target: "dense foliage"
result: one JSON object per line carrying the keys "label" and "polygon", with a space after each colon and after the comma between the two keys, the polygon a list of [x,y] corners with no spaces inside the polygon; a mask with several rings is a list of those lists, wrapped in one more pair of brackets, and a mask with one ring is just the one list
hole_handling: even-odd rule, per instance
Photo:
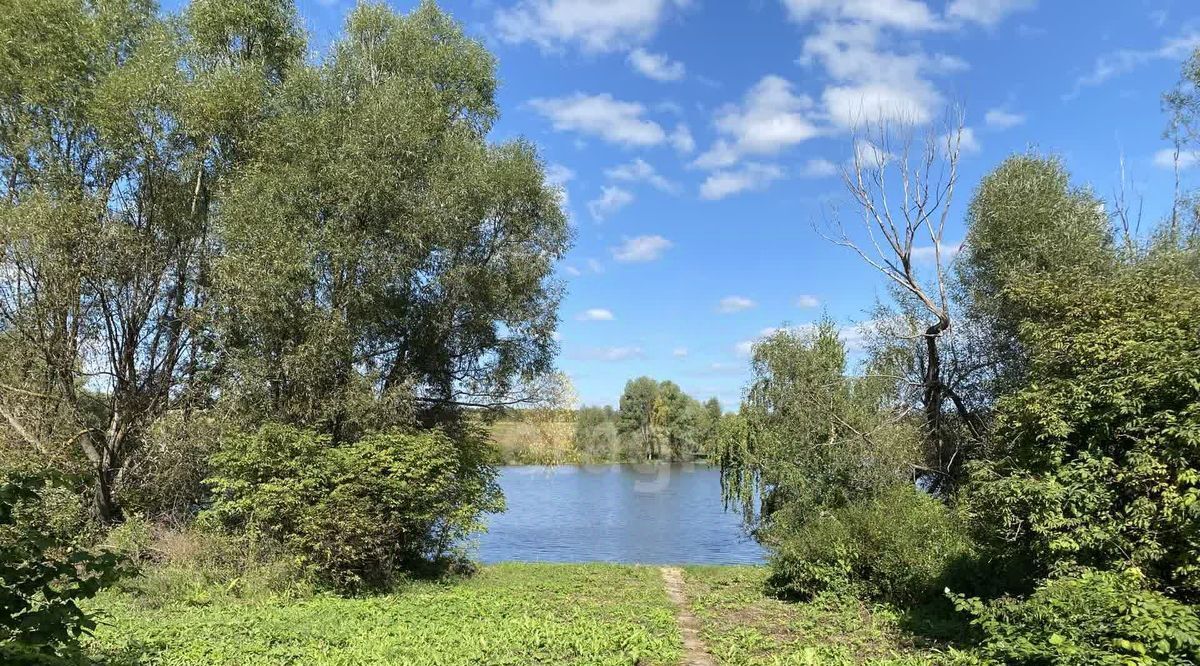
{"label": "dense foliage", "polygon": [[406,425],[404,404],[415,398],[419,406],[491,405],[512,400],[521,380],[551,371],[559,289],[549,281],[554,264],[567,249],[568,233],[557,192],[545,185],[544,171],[531,145],[521,140],[492,146],[485,139],[496,117],[494,58],[430,3],[403,17],[381,5],[362,5],[348,17],[345,30],[321,64],[295,72],[282,89],[280,111],[262,129],[260,151],[230,187],[217,222],[226,252],[215,264],[220,331],[228,346],[229,396],[247,414],[318,427],[339,439],[353,438],[366,429]]}
{"label": "dense foliage", "polygon": [[37,515],[43,495],[50,489],[66,482],[45,477],[11,476],[0,481],[0,657],[6,663],[53,663],[52,657],[74,658],[78,655],[79,639],[97,626],[95,617],[81,608],[79,604],[93,597],[129,571],[117,554],[103,551],[91,551],[66,541]]}
{"label": "dense foliage", "polygon": [[[875,265],[898,284],[868,327],[867,353],[857,375],[849,376],[831,325],[805,341],[778,335],[755,348],[753,379],[739,413],[719,424],[719,452],[728,498],[742,505],[760,540],[772,550],[771,586],[779,594],[809,598],[828,590],[849,591],[912,608],[950,587],[960,616],[973,618],[974,633],[958,631],[966,662],[1018,664],[1194,664],[1200,637],[1195,605],[1200,599],[1200,252],[1195,199],[1182,195],[1167,218],[1146,234],[1119,194],[1112,208],[1085,188],[1076,187],[1059,159],[1024,153],[1011,157],[983,178],[968,207],[966,240],[952,276],[939,264],[925,281],[913,270],[911,235],[889,236],[896,257]],[[1166,98],[1174,117],[1168,134],[1183,151],[1197,143],[1198,55],[1185,66],[1183,83]],[[875,200],[851,183],[852,194],[872,220]],[[934,384],[956,407],[950,414],[928,398]],[[921,333],[929,312],[945,316],[946,327]],[[913,428],[912,408],[924,409],[923,427]],[[926,284],[944,296],[933,303]]]}
{"label": "dense foliage", "polygon": [[546,184],[542,163],[527,141],[492,144],[487,138],[497,114],[494,58],[430,2],[403,16],[382,5],[364,4],[349,14],[344,32],[323,56],[307,60],[305,39],[292,0],[196,0],[171,17],[146,0],[6,2],[0,33],[0,307],[0,459],[6,466],[28,460],[87,478],[95,522],[116,525],[130,512],[186,522],[204,502],[208,456],[219,439],[275,421],[315,430],[335,444],[350,443],[375,431],[440,425],[459,433],[465,408],[522,404],[552,367],[559,286],[551,273],[570,242],[558,191]]}
{"label": "dense foliage", "polygon": [[1064,562],[1104,568],[1139,567],[1153,585],[1181,599],[1200,600],[1200,393],[1200,280],[1172,259],[1146,260],[1111,278],[1076,278],[1077,288],[1065,289],[1053,282],[1033,283],[1020,291],[1036,322],[1024,326],[1022,340],[1031,351],[1030,373],[1037,381],[1001,401],[995,435],[997,456],[981,466],[969,500],[984,538],[1025,567],[1045,572]]}
{"label": "dense foliage", "polygon": [[281,425],[265,425],[256,433],[230,437],[213,459],[213,505],[200,517],[254,540],[261,539],[281,544],[316,568],[319,574],[339,589],[379,588],[390,584],[397,575],[450,556],[462,538],[480,529],[479,514],[503,509],[503,502],[492,470],[485,463],[486,446],[471,435],[455,441],[439,431],[412,432],[391,431],[369,434],[350,444],[331,445],[330,436]]}
{"label": "dense foliage", "polygon": [[869,499],[894,487],[913,483],[917,439],[910,423],[889,409],[895,394],[895,381],[884,371],[868,377],[848,377],[845,346],[832,322],[826,320],[812,330],[781,330],[755,346],[752,366],[754,377],[737,417],[720,429],[715,460],[720,463],[727,501],[738,505],[766,540],[776,540],[771,529],[790,530],[826,511]]}
{"label": "dense foliage", "polygon": [[973,554],[973,548],[957,516],[939,501],[911,487],[898,486],[870,500],[822,512],[785,533],[772,554],[772,574],[767,587],[782,597],[808,599],[825,592],[846,593],[903,604],[921,603],[938,597],[947,585],[956,582]]}
{"label": "dense foliage", "polygon": [[619,410],[616,414],[616,426],[624,448],[624,458],[630,460],[689,460],[702,453],[711,437],[713,424],[720,413],[720,405],[714,399],[703,404],[685,393],[672,381],[659,381],[643,376],[628,381],[620,399]]}
{"label": "dense foliage", "polygon": [[1145,589],[1145,583],[1136,571],[1120,573],[1087,569],[1047,579],[1026,599],[1007,598],[988,604],[959,597],[956,602],[959,608],[973,616],[972,623],[983,637],[972,663],[1003,664],[1042,664],[1056,666],[1148,666],[1157,664],[1175,666],[1194,664],[1200,659],[1200,617],[1192,607]]}
{"label": "dense foliage", "polygon": [[978,367],[973,378],[975,389],[970,396],[977,404],[992,405],[1001,394],[1020,388],[1029,371],[1029,352],[1020,341],[1020,324],[1039,317],[1015,288],[1031,278],[1062,285],[1080,276],[1100,276],[1115,266],[1116,258],[1104,203],[1089,190],[1073,186],[1061,159],[1021,153],[1007,159],[984,177],[974,193],[967,212],[967,237],[955,266],[967,337],[971,346],[968,363]]}

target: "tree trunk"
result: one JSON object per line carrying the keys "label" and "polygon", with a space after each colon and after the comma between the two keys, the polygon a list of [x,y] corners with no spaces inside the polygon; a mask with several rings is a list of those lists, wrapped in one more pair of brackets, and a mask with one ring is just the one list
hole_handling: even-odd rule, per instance
{"label": "tree trunk", "polygon": [[114,466],[110,464],[108,456],[103,456],[103,461],[97,473],[93,496],[93,508],[100,522],[105,525],[115,525],[124,521],[123,511],[113,494],[116,476]]}

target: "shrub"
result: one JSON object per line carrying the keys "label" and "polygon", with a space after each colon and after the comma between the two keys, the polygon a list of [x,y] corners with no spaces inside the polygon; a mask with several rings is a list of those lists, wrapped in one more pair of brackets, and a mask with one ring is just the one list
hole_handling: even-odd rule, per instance
{"label": "shrub", "polygon": [[912,487],[899,487],[885,492],[875,499],[834,510],[804,522],[796,530],[783,533],[772,561],[772,574],[767,585],[782,596],[808,598],[825,591],[852,592],[873,599],[899,603],[917,603],[937,597],[956,571],[956,566],[969,558],[972,548],[956,515],[936,499]]}
{"label": "shrub", "polygon": [[1031,351],[1031,383],[999,402],[992,460],[974,468],[974,481],[966,495],[980,544],[1036,581],[1058,568],[1078,566],[1112,570],[1130,563],[1140,568],[1154,587],[1177,599],[1200,602],[1200,285],[1194,273],[1163,260],[1146,261],[1105,278],[1078,279],[1069,289],[1051,281],[1033,281],[1013,291],[1035,317],[1021,327],[1022,341]]}
{"label": "shrub", "polygon": [[190,528],[179,530],[158,527],[154,531],[150,548],[155,566],[149,566],[135,579],[124,582],[120,586],[143,606],[155,608],[176,603],[197,606],[224,604],[247,599],[276,601],[309,598],[315,592],[312,572],[298,556],[284,552],[280,544],[251,540],[247,535],[230,535],[219,531]]}
{"label": "shrub", "polygon": [[984,638],[975,653],[981,662],[1016,665],[1091,666],[1188,665],[1200,663],[1200,616],[1190,607],[1144,587],[1146,580],[1135,570],[1118,573],[1086,569],[1045,580],[1027,599],[1007,597],[990,602],[956,596],[955,605],[975,618],[971,621]]}
{"label": "shrub", "polygon": [[123,477],[119,488],[122,504],[128,511],[138,513],[157,523],[183,524],[194,518],[207,494],[203,481],[210,475],[209,462],[217,446],[224,424],[219,418],[201,411],[190,412],[172,411],[157,418],[145,434],[144,441],[131,455],[128,471]]}
{"label": "shrub", "polygon": [[79,637],[95,628],[95,620],[76,603],[93,597],[102,589],[109,586],[128,571],[117,554],[109,552],[93,552],[65,543],[37,514],[48,488],[65,485],[61,480],[34,476],[8,476],[0,485],[0,649],[5,663],[52,663],[56,656],[63,657],[77,654]]}
{"label": "shrub", "polygon": [[341,590],[386,587],[400,574],[436,564],[456,554],[460,540],[480,528],[480,514],[501,510],[504,504],[491,467],[486,464],[487,448],[481,439],[469,435],[457,443],[438,430],[415,433],[395,431],[370,434],[353,443],[335,446],[327,436],[287,426],[267,425],[257,432],[229,438],[213,460],[215,500],[201,519],[232,532],[245,534],[248,539],[280,544],[312,566],[323,581]]}

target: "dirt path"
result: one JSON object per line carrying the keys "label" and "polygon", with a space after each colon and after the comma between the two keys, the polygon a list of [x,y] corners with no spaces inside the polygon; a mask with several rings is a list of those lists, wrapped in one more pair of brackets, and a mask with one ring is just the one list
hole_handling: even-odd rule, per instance
{"label": "dirt path", "polygon": [[688,607],[682,571],[675,567],[662,567],[661,571],[668,597],[675,606],[677,622],[682,636],[684,647],[684,656],[681,666],[716,666],[716,662],[710,654],[700,636],[699,623]]}

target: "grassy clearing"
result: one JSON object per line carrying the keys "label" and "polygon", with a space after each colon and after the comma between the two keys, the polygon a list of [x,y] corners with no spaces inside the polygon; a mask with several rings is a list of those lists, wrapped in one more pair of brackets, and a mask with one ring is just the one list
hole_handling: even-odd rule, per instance
{"label": "grassy clearing", "polygon": [[[682,643],[658,567],[603,565],[505,564],[485,567],[474,577],[439,583],[412,583],[389,595],[350,599],[305,593],[299,588],[264,594],[260,584],[235,582],[217,585],[176,570],[159,570],[97,600],[107,617],[91,644],[92,652],[112,666],[338,665],[385,664],[423,666],[527,665],[672,666],[682,658]],[[912,666],[944,662],[938,650],[901,630],[899,617],[884,607],[871,608],[857,601],[826,597],[807,603],[785,603],[762,595],[766,567],[705,566],[684,568],[685,591],[707,647],[721,666],[841,665]]]}
{"label": "grassy clearing", "polygon": [[765,567],[705,567],[685,567],[685,584],[690,606],[702,626],[701,634],[710,651],[722,666],[744,666],[869,664],[875,666],[911,666],[941,663],[937,651],[902,631],[897,616],[885,608],[871,608],[856,600],[822,597],[808,603],[786,603],[762,595],[762,585],[768,572]]}
{"label": "grassy clearing", "polygon": [[291,664],[334,665],[387,664],[451,666],[561,664],[664,666],[677,663],[681,655],[681,643],[658,568],[604,565],[556,565],[512,564],[487,567],[470,579],[444,583],[414,583],[390,595],[354,599],[320,596],[303,599],[276,597],[239,598],[223,589],[188,593],[169,600],[132,588],[100,598],[99,605],[108,615],[92,644],[93,651],[115,665],[198,666]]}

